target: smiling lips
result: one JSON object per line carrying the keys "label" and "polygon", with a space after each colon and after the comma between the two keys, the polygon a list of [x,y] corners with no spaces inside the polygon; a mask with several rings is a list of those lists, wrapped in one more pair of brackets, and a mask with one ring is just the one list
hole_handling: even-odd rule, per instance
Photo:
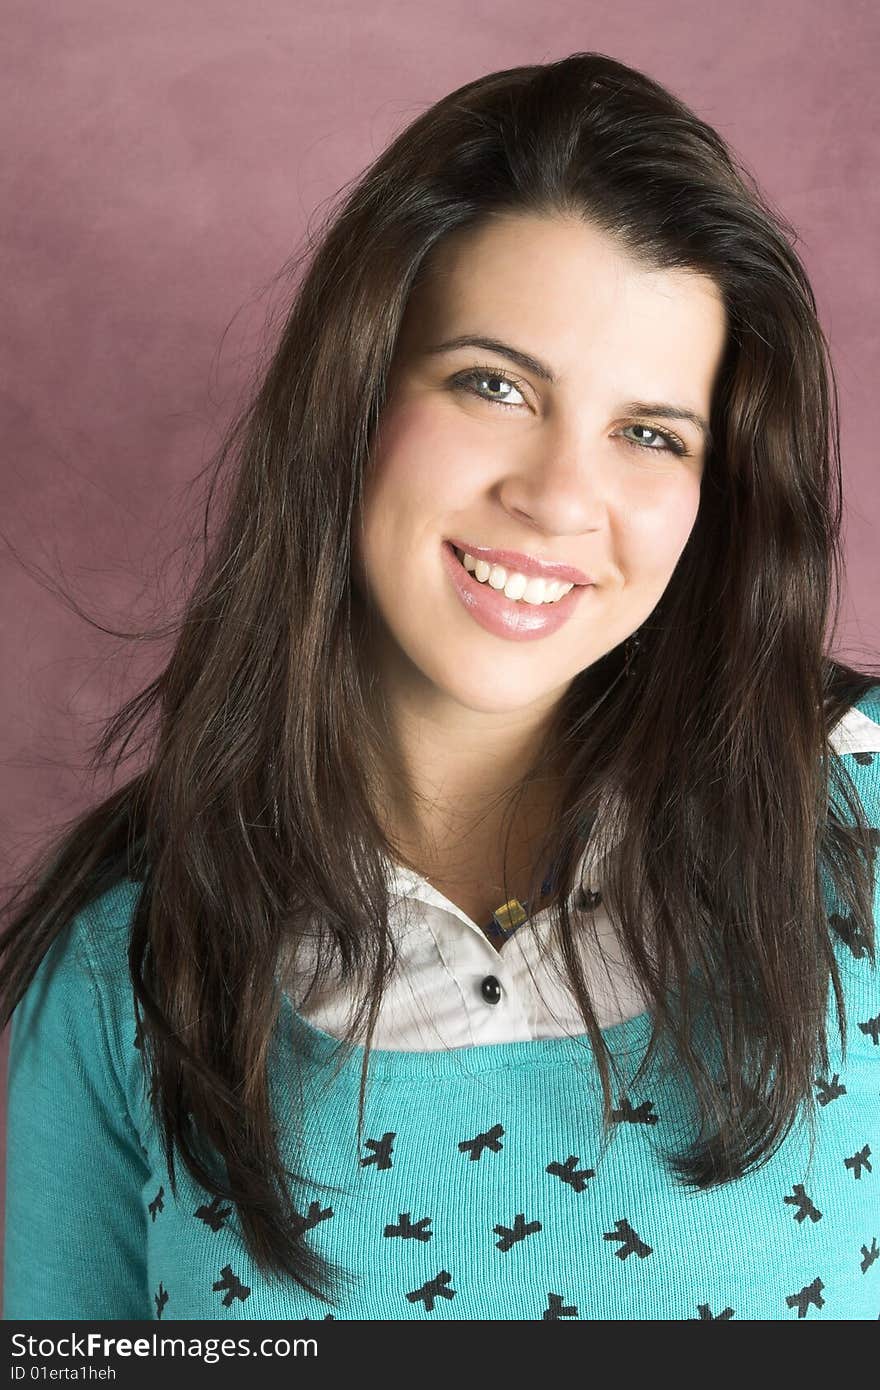
{"label": "smiling lips", "polygon": [[595,585],[578,583],[553,602],[525,602],[507,597],[505,593],[478,579],[464,567],[452,542],[444,541],[441,548],[445,565],[456,593],[462,604],[476,622],[493,635],[516,641],[536,640],[553,634],[568,620],[583,595],[594,592]]}
{"label": "smiling lips", "polygon": [[497,591],[503,592],[508,599],[537,605],[557,601],[574,586],[559,579],[548,579],[541,576],[528,578],[522,571],[509,571],[503,565],[481,558],[476,558],[468,552],[461,552],[456,547],[456,554],[461,564],[482,584],[488,584]]}
{"label": "smiling lips", "polygon": [[448,541],[462,554],[469,554],[476,560],[483,560],[490,565],[500,565],[509,573],[513,571],[524,575],[527,579],[542,578],[548,581],[556,580],[577,585],[590,585],[594,583],[594,579],[575,567],[563,563],[543,560],[512,550],[487,548],[474,545],[451,537]]}

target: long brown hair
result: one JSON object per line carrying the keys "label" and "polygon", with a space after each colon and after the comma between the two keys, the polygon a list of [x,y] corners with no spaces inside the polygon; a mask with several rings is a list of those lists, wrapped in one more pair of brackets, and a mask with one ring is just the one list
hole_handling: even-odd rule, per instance
{"label": "long brown hair", "polygon": [[[770,1157],[811,1095],[827,1049],[825,1008],[831,983],[842,1019],[840,987],[818,872],[824,862],[873,956],[873,868],[858,795],[827,741],[832,724],[877,680],[826,655],[826,626],[840,606],[842,496],[836,382],[793,230],[771,208],[717,133],[657,82],[602,54],[578,52],[560,61],[495,72],[464,85],[419,116],[353,185],[310,249],[272,360],[214,458],[208,513],[224,468],[230,471],[221,519],[181,616],[157,632],[176,638],[162,673],[108,720],[92,754],[94,767],[146,750],[143,770],[70,825],[8,900],[0,984],[4,1027],[50,944],[74,916],[124,876],[139,882],[128,962],[173,1190],[175,1151],[205,1189],[236,1202],[246,1243],[261,1271],[286,1274],[321,1296],[336,1274],[299,1232],[272,1116],[266,1063],[280,1005],[277,962],[321,922],[326,946],[318,971],[333,957],[356,1004],[346,1041],[365,1044],[361,1103],[377,1009],[395,961],[385,860],[397,852],[383,832],[372,791],[390,762],[381,698],[367,660],[371,617],[352,582],[352,534],[401,319],[410,293],[442,238],[500,211],[575,214],[588,219],[649,268],[694,268],[717,283],[728,314],[728,340],[712,407],[712,438],[695,526],[662,599],[639,631],[639,656],[625,675],[625,643],[577,675],[560,706],[545,755],[568,769],[564,803],[545,840],[558,872],[553,951],[577,998],[601,1073],[607,1126],[612,1105],[607,1052],[592,1008],[580,948],[589,924],[568,914],[585,819],[613,787],[621,838],[607,864],[602,897],[654,1016],[652,1043],[671,1038],[705,1121],[698,1141],[669,1159],[681,1181],[697,1187],[727,1182]],[[718,1033],[713,1058],[695,1042],[697,1023],[708,1016]],[[227,1183],[208,1153],[222,1157]],[[522,779],[541,776],[543,758]]]}

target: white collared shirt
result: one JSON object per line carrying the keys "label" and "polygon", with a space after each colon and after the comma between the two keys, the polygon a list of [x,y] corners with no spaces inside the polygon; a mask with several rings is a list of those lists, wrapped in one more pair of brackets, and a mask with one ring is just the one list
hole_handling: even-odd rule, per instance
{"label": "white collared shirt", "polygon": [[[398,964],[384,994],[371,1046],[376,1049],[423,1051],[548,1038],[583,1033],[583,1022],[571,994],[547,960],[551,907],[539,911],[496,951],[478,924],[419,873],[389,860],[390,922],[398,948]],[[647,1004],[627,970],[601,900],[601,864],[614,844],[608,840],[588,843],[580,865],[590,892],[600,895],[592,910],[602,953],[590,952],[588,987],[600,1028],[607,1028],[646,1012]],[[349,1021],[350,997],[331,984],[304,999],[306,975],[285,972],[284,986],[298,1012],[315,1027],[334,1037],[343,1037]],[[845,713],[829,737],[835,753],[880,752],[880,726],[853,706]],[[584,907],[578,888],[569,900],[573,914]]]}

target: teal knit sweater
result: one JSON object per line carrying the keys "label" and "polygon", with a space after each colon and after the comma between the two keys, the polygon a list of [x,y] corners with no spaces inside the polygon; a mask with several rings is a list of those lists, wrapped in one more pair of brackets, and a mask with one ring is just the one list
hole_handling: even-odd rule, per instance
{"label": "teal knit sweater", "polygon": [[[361,1051],[334,1073],[335,1040],[294,1014],[285,996],[270,1059],[271,1087],[284,1145],[287,1114],[305,1110],[305,1150],[286,1149],[288,1167],[308,1175],[294,1200],[310,1242],[349,1274],[336,1305],[327,1305],[290,1282],[263,1277],[243,1246],[235,1208],[203,1191],[177,1162],[178,1192],[173,1198],[154,1120],[147,1102],[126,957],[128,925],[139,887],[127,879],[79,916],[50,949],[13,1017],[9,1065],[4,1319],[367,1319],[371,1320],[504,1319],[877,1319],[880,1314],[880,1012],[879,976],[826,888],[830,924],[845,991],[849,1046],[841,1056],[832,997],[828,1004],[831,1067],[815,1080],[819,1124],[811,1162],[807,1127],[799,1124],[765,1167],[709,1192],[688,1190],[673,1178],[661,1155],[691,1134],[692,1112],[684,1087],[659,1057],[636,1090],[630,1084],[650,1031],[647,1014],[605,1030],[619,1069],[610,1146],[602,1153],[597,1072],[585,1039],[565,1038],[416,1053],[385,1050],[372,1054],[362,1149],[355,1136]],[[880,756],[846,755],[873,827],[880,825]],[[304,1095],[292,1107],[294,1049],[304,1064]],[[880,722],[880,702],[873,694],[858,707]]]}

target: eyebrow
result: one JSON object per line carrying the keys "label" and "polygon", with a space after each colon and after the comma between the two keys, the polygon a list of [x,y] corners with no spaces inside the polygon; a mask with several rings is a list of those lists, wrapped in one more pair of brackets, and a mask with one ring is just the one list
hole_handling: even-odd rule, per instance
{"label": "eyebrow", "polygon": [[[522,350],[495,338],[476,335],[461,335],[424,349],[426,355],[442,354],[464,347],[474,347],[503,356],[539,378],[555,385],[558,381],[552,370],[543,362]],[[708,421],[699,413],[682,406],[666,402],[651,402],[632,400],[622,404],[621,412],[625,414],[660,416],[667,419],[682,420],[692,423],[702,434],[707,448],[711,448],[712,434]]]}

